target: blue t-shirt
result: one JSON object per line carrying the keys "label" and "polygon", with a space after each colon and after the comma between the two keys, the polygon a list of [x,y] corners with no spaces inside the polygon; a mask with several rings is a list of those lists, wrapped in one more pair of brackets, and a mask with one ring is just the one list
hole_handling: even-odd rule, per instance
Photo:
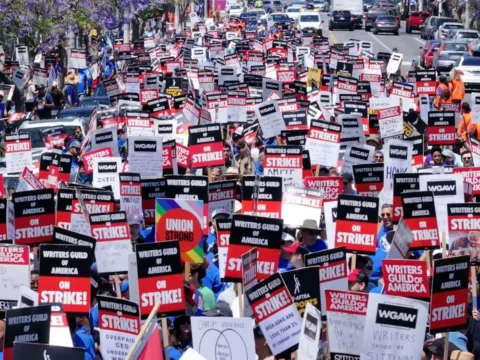
{"label": "blue t-shirt", "polygon": [[206,276],[201,280],[203,285],[204,286],[212,290],[215,296],[215,300],[217,300],[218,296],[221,292],[223,288],[223,284],[221,281],[218,267],[212,262],[214,261],[210,261],[210,265],[209,266],[206,270]]}
{"label": "blue t-shirt", "polygon": [[377,283],[381,271],[382,265],[382,260],[386,258],[388,254],[389,248],[388,243],[386,239],[386,235],[391,229],[382,226],[377,236],[377,249],[375,255],[371,257],[373,264],[373,269],[370,278],[371,282]]}
{"label": "blue t-shirt", "polygon": [[81,347],[85,348],[85,355],[84,360],[94,360],[96,355],[95,350],[95,345],[94,340],[91,334],[90,334],[85,326],[81,326],[76,332],[72,339],[75,347]]}
{"label": "blue t-shirt", "polygon": [[87,80],[86,70],[80,70],[78,73],[79,82],[77,85],[77,91],[79,94],[84,93],[85,93],[87,86],[86,88]]}
{"label": "blue t-shirt", "polygon": [[[66,103],[68,103],[68,99],[69,95],[71,99],[71,104],[69,104],[73,106],[77,105],[78,101],[78,97],[77,92],[74,87],[73,85],[67,85],[65,89],[65,93],[67,100],[66,98]],[[53,100],[52,101],[53,103]]]}
{"label": "blue t-shirt", "polygon": [[315,244],[308,246],[307,244],[307,247],[310,252],[311,253],[320,251],[325,250],[328,248],[326,242],[321,239],[317,239],[317,240],[315,243]]}
{"label": "blue t-shirt", "polygon": [[278,270],[280,273],[280,270],[286,270],[289,264],[289,260],[287,259],[285,259],[280,257],[278,266]]}
{"label": "blue t-shirt", "polygon": [[175,347],[169,347],[169,356],[171,360],[179,360],[182,356],[183,355],[182,352]]}
{"label": "blue t-shirt", "polygon": [[373,293],[382,294],[383,292],[383,290],[384,286],[382,285],[378,285],[380,286],[377,286],[370,290],[369,293]]}

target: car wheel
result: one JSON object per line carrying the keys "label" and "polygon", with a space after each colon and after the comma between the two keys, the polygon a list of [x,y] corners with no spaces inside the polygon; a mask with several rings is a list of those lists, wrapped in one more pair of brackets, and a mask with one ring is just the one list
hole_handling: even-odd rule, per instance
{"label": "car wheel", "polygon": [[331,31],[333,30],[333,27],[330,25],[329,24],[328,30]]}
{"label": "car wheel", "polygon": [[349,31],[354,31],[355,26],[350,26]]}
{"label": "car wheel", "polygon": [[365,27],[365,31],[368,32],[370,31],[370,27]]}
{"label": "car wheel", "polygon": [[406,27],[406,33],[410,33],[413,31],[409,28],[411,27]]}
{"label": "car wheel", "polygon": [[394,32],[394,35],[398,36],[399,35],[399,31],[395,31],[397,32]]}
{"label": "car wheel", "polygon": [[374,35],[378,35],[378,31],[377,30],[373,30],[373,33]]}

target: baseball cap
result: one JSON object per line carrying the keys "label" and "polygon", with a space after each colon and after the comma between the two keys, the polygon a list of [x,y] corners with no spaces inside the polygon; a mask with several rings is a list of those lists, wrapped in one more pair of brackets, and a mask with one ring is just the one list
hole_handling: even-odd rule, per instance
{"label": "baseball cap", "polygon": [[295,243],[288,247],[283,248],[284,251],[293,254],[299,254],[303,255],[311,253],[310,252],[307,247],[307,246],[303,244],[300,242],[295,242]]}
{"label": "baseball cap", "polygon": [[226,210],[222,208],[217,208],[219,209],[214,210],[211,218],[214,219],[218,216],[223,215],[226,217],[224,218],[229,218],[230,216],[230,215]]}
{"label": "baseball cap", "polygon": [[348,183],[353,182],[354,179],[351,173],[342,173],[341,175],[343,179],[344,184],[345,182]]}
{"label": "baseball cap", "polygon": [[70,141],[68,145],[68,148],[73,148],[71,147],[77,148],[81,148],[81,144],[78,140],[74,139],[75,140]]}
{"label": "baseball cap", "polygon": [[139,215],[130,214],[127,219],[129,225],[137,225],[141,226],[142,225],[142,221]]}
{"label": "baseball cap", "polygon": [[295,242],[295,238],[291,235],[285,232],[282,232],[282,241],[288,241]]}
{"label": "baseball cap", "polygon": [[368,275],[362,270],[358,269],[354,269],[348,276],[348,281],[351,282],[363,282],[367,284],[368,284],[369,278],[368,280]]}
{"label": "baseball cap", "polygon": [[233,314],[229,304],[225,302],[221,301],[220,301],[216,303],[214,307],[207,311],[202,314],[203,316],[222,317],[233,317]]}

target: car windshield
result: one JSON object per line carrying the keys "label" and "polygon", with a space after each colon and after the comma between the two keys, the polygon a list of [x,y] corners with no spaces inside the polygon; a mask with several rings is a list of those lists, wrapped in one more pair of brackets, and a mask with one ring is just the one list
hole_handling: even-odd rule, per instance
{"label": "car windshield", "polygon": [[[23,129],[19,130],[19,133],[28,133],[30,136],[31,141],[33,149],[38,148],[44,148],[45,144],[42,135],[42,130],[50,129],[54,127],[56,125],[49,125],[51,126],[47,126],[31,128]],[[63,125],[64,130],[68,133],[68,135],[73,137],[73,134],[74,128],[79,125],[72,126],[74,125],[67,125]]]}
{"label": "car windshield", "polygon": [[84,118],[89,119],[92,112],[92,108],[89,108],[79,107],[77,108],[73,108],[66,110],[60,111],[57,117],[59,119],[72,117],[79,118]]}
{"label": "car windshield", "polygon": [[282,6],[282,3],[279,1],[274,1],[273,4],[277,6]]}
{"label": "car windshield", "polygon": [[419,13],[418,12],[415,12],[411,13],[411,16],[414,17],[418,17],[419,15]]}
{"label": "car windshield", "polygon": [[391,16],[380,16],[376,19],[379,21],[394,21],[396,20],[395,17]]}
{"label": "car windshield", "polygon": [[240,9],[243,7],[240,5],[233,5],[232,4],[231,9]]}
{"label": "car windshield", "polygon": [[479,37],[477,32],[459,32],[457,37],[460,38],[475,39]]}
{"label": "car windshield", "polygon": [[295,2],[294,1],[293,6],[304,6],[307,4],[304,2]]}
{"label": "car windshield", "polygon": [[425,13],[421,13],[420,15],[421,17],[426,19],[427,18],[431,15]]}
{"label": "car windshield", "polygon": [[480,57],[465,57],[461,66],[480,66]]}
{"label": "car windshield", "polygon": [[465,27],[461,24],[447,24],[442,27],[445,29],[461,29]]}
{"label": "car windshield", "polygon": [[445,23],[450,22],[454,19],[446,18],[440,18],[436,20],[436,26],[439,26]]}
{"label": "car windshield", "polygon": [[300,17],[300,21],[303,22],[319,22],[319,16],[317,15],[301,15]]}
{"label": "car windshield", "polygon": [[465,44],[449,43],[445,44],[443,51],[456,51],[467,52],[468,50],[467,45]]}
{"label": "car windshield", "polygon": [[110,99],[108,98],[93,98],[85,97],[82,101],[80,106],[83,107],[92,106],[96,106],[97,104],[110,106]]}
{"label": "car windshield", "polygon": [[298,8],[291,8],[287,9],[287,12],[300,12],[300,9]]}
{"label": "car windshield", "polygon": [[291,20],[288,17],[288,16],[281,14],[283,15],[272,15],[272,20],[275,21],[279,21],[286,20],[284,21]]}

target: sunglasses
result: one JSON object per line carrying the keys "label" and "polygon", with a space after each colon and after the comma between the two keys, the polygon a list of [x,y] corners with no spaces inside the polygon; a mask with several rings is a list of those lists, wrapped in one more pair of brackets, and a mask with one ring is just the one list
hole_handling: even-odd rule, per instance
{"label": "sunglasses", "polygon": [[345,182],[344,180],[343,184],[346,185],[350,184],[348,183],[350,182]]}
{"label": "sunglasses", "polygon": [[391,213],[385,213],[381,214],[382,219],[384,217],[390,217],[391,215]]}
{"label": "sunglasses", "polygon": [[373,269],[373,266],[366,266],[366,269],[370,271],[374,270]]}
{"label": "sunglasses", "polygon": [[384,157],[382,156],[375,156],[376,159],[380,159]]}
{"label": "sunglasses", "polygon": [[465,157],[463,158],[461,159],[463,160],[472,160],[472,157]]}

